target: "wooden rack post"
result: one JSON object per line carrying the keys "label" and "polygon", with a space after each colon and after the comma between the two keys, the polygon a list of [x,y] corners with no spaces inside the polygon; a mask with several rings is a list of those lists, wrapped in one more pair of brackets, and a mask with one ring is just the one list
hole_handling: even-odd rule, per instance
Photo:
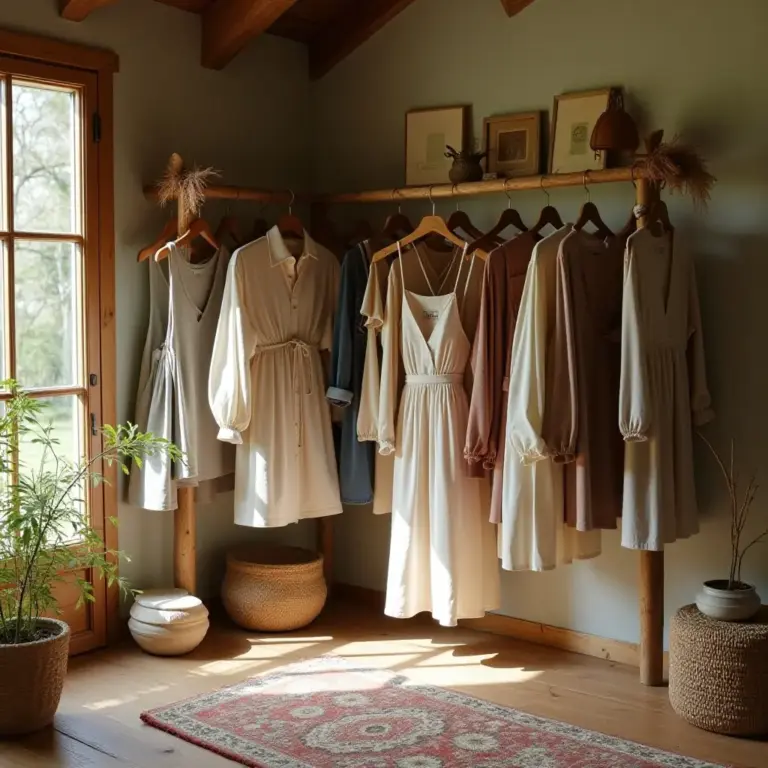
{"label": "wooden rack post", "polygon": [[[664,680],[663,661],[664,603],[664,551],[640,551],[639,589],[640,593],[640,679],[643,684],[649,686],[661,686]],[[636,204],[647,212],[653,204],[658,194],[654,185],[645,178],[641,178],[636,183]],[[638,227],[645,227],[647,218],[641,215],[638,219]]]}
{"label": "wooden rack post", "polygon": [[[196,519],[195,496],[194,488],[187,488],[179,487],[177,491],[177,508],[174,514],[174,580],[175,586],[186,590],[192,595],[196,594],[197,582],[196,557]],[[178,233],[180,237],[187,229],[189,224],[189,214],[182,198],[178,197],[177,204]],[[180,174],[183,168],[183,162],[180,157],[175,156],[174,160]]]}
{"label": "wooden rack post", "polygon": [[[621,182],[636,182],[637,204],[649,206],[657,191],[648,179],[643,168],[617,168],[587,172],[503,179],[454,185],[448,184],[307,197],[296,196],[296,200],[309,201],[323,207],[332,204],[357,203],[389,203],[396,201],[476,196],[516,191],[559,188]],[[639,576],[641,640],[640,645],[640,679],[644,685],[661,685],[663,681],[664,569],[664,553],[641,551]],[[192,489],[179,489],[179,507],[175,517],[174,569],[176,584],[193,593],[196,585],[195,570],[196,539],[194,497]],[[292,196],[287,191],[275,192],[244,187],[206,186],[206,199],[248,200],[288,203]],[[318,545],[325,557],[326,575],[330,584],[332,548],[332,523],[330,519],[322,519],[319,526]],[[184,232],[187,224],[186,213],[179,208],[179,231]],[[157,187],[148,185],[144,191],[148,199],[157,199]],[[640,217],[639,227],[646,223]]]}

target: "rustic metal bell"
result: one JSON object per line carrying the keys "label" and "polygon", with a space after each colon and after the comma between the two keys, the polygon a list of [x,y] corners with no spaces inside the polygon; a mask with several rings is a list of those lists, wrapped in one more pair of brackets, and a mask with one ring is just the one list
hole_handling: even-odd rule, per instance
{"label": "rustic metal bell", "polygon": [[622,92],[618,89],[613,89],[611,93],[607,110],[601,114],[596,123],[590,141],[591,148],[597,153],[602,151],[611,152],[635,152],[639,145],[639,136],[636,124],[633,119],[624,109]]}

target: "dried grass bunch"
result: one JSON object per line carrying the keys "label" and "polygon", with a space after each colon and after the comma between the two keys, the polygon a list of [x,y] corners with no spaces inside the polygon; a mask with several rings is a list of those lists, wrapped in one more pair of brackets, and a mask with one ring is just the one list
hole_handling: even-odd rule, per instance
{"label": "dried grass bunch", "polygon": [[711,192],[717,178],[707,170],[705,162],[692,146],[684,142],[679,136],[675,136],[671,142],[663,143],[659,135],[656,141],[653,136],[649,143],[650,147],[648,153],[641,162],[651,180],[667,187],[673,192],[680,192],[691,196],[696,206],[706,207],[711,197]]}
{"label": "dried grass bunch", "polygon": [[183,210],[190,216],[197,216],[205,201],[205,189],[210,180],[220,176],[219,172],[212,167],[204,168],[195,167],[191,170],[185,170],[180,156],[174,153],[158,186],[158,200],[162,206],[177,199],[182,202]]}
{"label": "dried grass bunch", "polygon": [[699,433],[715,459],[725,480],[728,495],[731,518],[731,562],[728,580],[728,590],[735,590],[745,586],[741,576],[742,566],[745,555],[752,547],[765,540],[768,535],[768,526],[746,544],[742,547],[742,536],[746,525],[749,519],[751,507],[759,487],[754,474],[749,477],[743,495],[740,491],[741,482],[734,469],[734,443],[731,439],[729,462],[727,466],[711,443],[703,434]]}

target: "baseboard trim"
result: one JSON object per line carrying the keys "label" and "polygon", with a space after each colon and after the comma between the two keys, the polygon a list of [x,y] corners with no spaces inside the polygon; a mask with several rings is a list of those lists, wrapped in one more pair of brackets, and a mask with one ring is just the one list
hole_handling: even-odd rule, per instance
{"label": "baseboard trim", "polygon": [[[607,638],[549,625],[497,614],[488,614],[483,618],[460,621],[460,625],[466,628],[512,638],[531,643],[598,658],[639,668],[639,644]],[[383,611],[386,596],[380,591],[349,584],[335,583],[332,588],[335,597],[362,605],[377,611]]]}

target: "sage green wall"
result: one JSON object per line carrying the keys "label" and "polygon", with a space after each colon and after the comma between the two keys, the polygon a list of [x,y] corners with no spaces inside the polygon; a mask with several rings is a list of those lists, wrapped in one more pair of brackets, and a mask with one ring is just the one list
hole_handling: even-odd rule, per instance
{"label": "sage green wall", "polygon": [[[650,128],[664,128],[668,137],[686,130],[709,155],[719,182],[707,214],[695,212],[689,199],[670,198],[670,210],[679,232],[679,247],[693,247],[697,258],[710,383],[719,419],[707,432],[724,449],[731,435],[735,438],[739,462],[745,472],[755,468],[763,481],[768,453],[768,374],[763,338],[768,324],[768,91],[763,83],[768,66],[768,4],[763,0],[645,0],[538,0],[516,18],[507,19],[498,0],[419,0],[312,88],[315,189],[336,192],[403,184],[404,114],[410,108],[467,103],[473,105],[476,136],[485,115],[551,109],[554,94],[611,85],[625,86],[632,111]],[[606,533],[601,558],[543,574],[503,574],[503,613],[628,641],[638,640],[637,553],[621,549],[617,533]],[[693,598],[702,580],[727,574],[729,532],[722,486],[710,458],[697,448],[696,464],[702,515],[701,535],[667,548],[666,615]],[[385,587],[389,521],[352,508],[337,525],[337,578],[369,587]],[[618,227],[626,221],[633,198],[630,184],[593,189],[593,196],[608,223]],[[493,224],[505,200],[484,198],[464,205],[480,228]],[[768,559],[759,547],[750,556],[744,573],[768,597]],[[571,190],[552,193],[552,200],[566,216],[574,217],[584,194]],[[534,220],[545,198],[538,192],[514,196],[524,220]],[[768,491],[759,493],[755,515],[768,515]],[[331,214],[338,220],[371,212],[361,209]],[[413,203],[405,212],[417,218],[428,206]]]}
{"label": "sage green wall", "polygon": [[[80,24],[60,19],[57,0],[3,0],[0,4],[0,26],[111,49],[120,56],[121,71],[115,78],[115,160],[118,418],[123,421],[133,418],[139,365],[147,321],[147,265],[136,265],[136,252],[158,235],[166,214],[144,199],[141,186],[160,177],[171,152],[177,151],[191,164],[210,165],[225,172],[226,183],[304,189],[309,185],[309,86],[305,48],[271,36],[262,36],[221,73],[199,67],[200,25],[197,17],[149,0],[125,0],[100,10]],[[122,570],[135,587],[142,588],[172,584],[173,515],[142,511],[120,503],[120,546],[132,559]],[[230,545],[260,535],[233,524],[233,503],[231,493],[198,510],[198,556],[199,592],[204,596],[218,593],[226,550]],[[312,541],[312,523],[276,532],[276,536]],[[257,208],[243,205],[232,209],[239,217],[255,219]],[[205,208],[215,222],[222,210]]]}

